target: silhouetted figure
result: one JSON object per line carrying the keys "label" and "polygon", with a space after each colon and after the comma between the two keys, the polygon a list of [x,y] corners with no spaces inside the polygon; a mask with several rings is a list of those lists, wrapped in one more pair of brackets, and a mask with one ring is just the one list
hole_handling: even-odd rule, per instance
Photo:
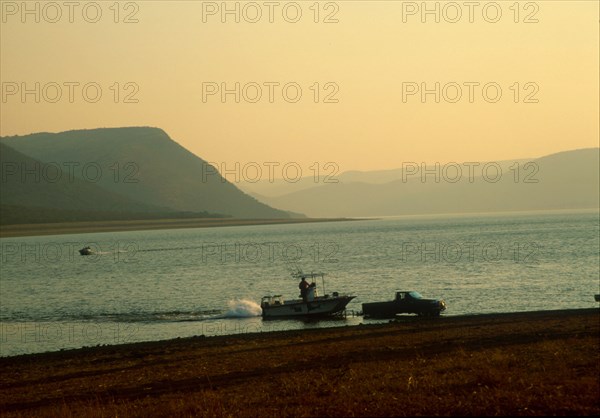
{"label": "silhouetted figure", "polygon": [[308,290],[310,286],[305,277],[302,277],[302,279],[299,285],[300,290],[303,301],[307,303],[308,302],[307,298],[308,294]]}

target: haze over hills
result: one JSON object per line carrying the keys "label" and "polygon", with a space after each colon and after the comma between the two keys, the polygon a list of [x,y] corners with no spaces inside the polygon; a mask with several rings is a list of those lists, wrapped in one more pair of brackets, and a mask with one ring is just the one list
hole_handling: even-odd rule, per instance
{"label": "haze over hills", "polygon": [[[403,168],[383,170],[362,171],[352,170],[339,173],[339,167],[335,162],[321,164],[321,175],[303,177],[296,181],[288,181],[280,178],[268,179],[262,179],[258,181],[248,181],[243,178],[237,183],[238,187],[261,200],[265,198],[281,196],[320,185],[343,183],[352,183],[383,184],[402,179],[414,178],[415,174],[410,174],[417,166],[421,172],[421,163],[415,162],[402,162]],[[505,173],[515,164],[525,164],[533,159],[525,159],[490,162],[499,166]],[[425,166],[424,172],[434,170],[434,166]],[[489,162],[481,162],[476,164],[484,165]],[[461,168],[468,170],[467,165]]]}
{"label": "haze over hills", "polygon": [[[290,218],[289,213],[274,209],[246,194],[224,179],[208,164],[176,143],[163,130],[147,127],[130,127],[71,131],[59,133],[43,133],[1,138],[3,159],[2,170],[3,179],[1,205],[69,210],[112,211],[135,213],[183,213],[206,217],[209,213],[240,218]],[[57,169],[62,171],[61,180],[56,182],[36,182],[33,176],[8,175],[7,170],[13,170],[15,164],[35,165],[37,161],[43,177],[52,178]],[[44,170],[51,174],[44,176]]]}
{"label": "haze over hills", "polygon": [[[441,165],[437,173],[429,166],[427,172],[417,165],[408,167],[413,172],[402,177],[402,171],[354,173],[350,176],[340,175],[337,183],[314,184],[310,187],[305,187],[300,190],[277,196],[268,196],[269,190],[264,187],[260,196],[266,203],[282,208],[292,208],[313,217],[362,217],[424,214],[566,209],[599,208],[599,147],[563,152],[535,159],[496,163],[484,163],[474,166],[470,174],[468,166],[460,164],[461,174],[456,170],[456,166]],[[280,182],[274,190],[281,192],[286,184]],[[400,178],[386,183],[385,179],[394,176]]]}
{"label": "haze over hills", "polygon": [[[16,223],[97,219],[151,219],[169,217],[289,218],[303,213],[313,217],[364,217],[421,214],[529,210],[597,208],[599,204],[599,148],[561,152],[540,158],[497,162],[449,164],[438,167],[422,167],[416,163],[407,163],[400,169],[365,172],[327,173],[328,177],[304,178],[295,184],[276,179],[275,183],[232,184],[221,176],[215,168],[179,145],[159,128],[133,127],[46,133],[0,138],[2,170],[2,187],[0,195],[1,223]],[[239,190],[236,185],[252,191],[253,197]]]}

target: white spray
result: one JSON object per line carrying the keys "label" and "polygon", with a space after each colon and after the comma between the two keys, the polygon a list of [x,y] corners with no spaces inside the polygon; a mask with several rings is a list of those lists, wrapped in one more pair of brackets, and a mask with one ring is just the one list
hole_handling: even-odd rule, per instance
{"label": "white spray", "polygon": [[262,312],[260,305],[253,301],[246,299],[237,299],[228,301],[228,306],[229,310],[224,315],[224,317],[231,318],[239,318],[260,316]]}

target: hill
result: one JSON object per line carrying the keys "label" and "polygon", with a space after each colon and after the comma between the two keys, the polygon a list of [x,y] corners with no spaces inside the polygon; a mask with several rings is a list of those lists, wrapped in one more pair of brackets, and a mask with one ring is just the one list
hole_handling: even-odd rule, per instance
{"label": "hill", "polygon": [[[440,166],[437,171],[426,171],[415,165],[410,168],[416,172],[397,180],[381,183],[382,175],[365,173],[345,178],[358,178],[364,181],[344,180],[344,176],[339,176],[339,183],[323,184],[279,196],[269,196],[263,189],[264,202],[282,208],[290,208],[314,217],[347,217],[386,216],[418,214],[455,213],[536,210],[599,208],[599,148],[563,152],[527,161],[517,160],[513,164],[483,163],[473,167],[471,172],[467,164]],[[368,179],[378,179],[371,184]]]}
{"label": "hill", "polygon": [[[1,138],[1,143],[9,146],[22,156],[8,155],[17,162],[23,155],[46,166],[61,169],[66,178],[79,180],[55,187],[41,183],[34,185],[31,179],[26,179],[27,198],[11,186],[2,196],[2,204],[30,207],[48,207],[48,202],[58,198],[79,196],[83,189],[88,189],[79,205],[68,207],[74,209],[81,207],[89,211],[111,209],[115,200],[122,199],[118,207],[125,212],[133,212],[208,213],[213,213],[240,218],[290,218],[289,213],[272,208],[241,191],[220,176],[214,168],[175,142],[161,129],[146,127],[131,127],[71,131],[59,133],[41,133]],[[103,196],[100,189],[112,199]],[[70,202],[74,199],[66,198]]]}

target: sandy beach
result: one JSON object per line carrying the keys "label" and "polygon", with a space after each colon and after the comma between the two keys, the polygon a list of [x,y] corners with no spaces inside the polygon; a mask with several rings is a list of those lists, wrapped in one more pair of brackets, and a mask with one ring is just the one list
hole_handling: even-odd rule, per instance
{"label": "sandy beach", "polygon": [[323,329],[191,338],[113,346],[94,347],[58,352],[0,358],[0,411],[3,416],[384,416],[437,415],[600,415],[599,309],[569,310],[445,317],[428,319],[406,316],[390,323]]}

